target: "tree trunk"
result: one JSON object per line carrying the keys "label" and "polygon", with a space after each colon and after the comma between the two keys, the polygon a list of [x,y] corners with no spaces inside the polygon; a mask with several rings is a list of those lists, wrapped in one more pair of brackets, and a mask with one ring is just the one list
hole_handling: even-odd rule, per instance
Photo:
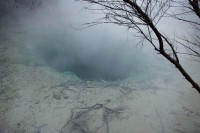
{"label": "tree trunk", "polygon": [[191,77],[185,70],[182,66],[180,66],[182,65],[177,62],[167,54],[163,51],[160,51],[161,54],[173,64],[176,66],[176,67],[186,79],[186,80],[190,82],[193,88],[195,88],[200,94],[200,87]]}

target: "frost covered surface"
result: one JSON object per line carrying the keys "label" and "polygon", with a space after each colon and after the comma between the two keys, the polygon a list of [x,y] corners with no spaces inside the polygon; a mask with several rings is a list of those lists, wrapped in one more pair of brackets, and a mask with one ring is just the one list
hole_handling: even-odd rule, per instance
{"label": "frost covered surface", "polygon": [[1,87],[0,98],[0,116],[1,122],[0,131],[6,128],[9,132],[26,133],[56,133],[60,132],[65,133],[73,132],[88,133],[105,132],[115,133],[120,132],[130,133],[134,132],[165,133],[177,133],[182,132],[195,133],[200,132],[200,115],[199,94],[194,91],[177,73],[169,78],[169,72],[163,71],[158,71],[153,75],[144,75],[137,78],[128,78],[124,80],[112,81],[91,81],[81,80],[70,72],[64,73],[59,72],[45,64],[37,64],[29,59],[25,49],[17,38],[5,38],[1,37],[0,54],[1,67],[0,76]]}
{"label": "frost covered surface", "polygon": [[[99,80],[92,80],[82,79],[71,71],[63,71],[62,66],[69,66],[61,63],[67,57],[81,57],[82,61],[87,65],[91,63],[93,59],[101,59],[99,58],[92,58],[94,54],[86,50],[90,48],[88,45],[78,45],[78,49],[71,47],[76,55],[72,56],[73,54],[69,56],[65,53],[65,49],[71,52],[67,47],[62,47],[62,43],[69,43],[67,39],[71,37],[60,34],[60,29],[56,30],[54,29],[63,27],[55,27],[57,24],[47,20],[40,26],[36,25],[37,19],[29,21],[27,19],[26,25],[19,28],[15,25],[11,24],[6,27],[1,26],[0,39],[0,132],[19,133],[116,133],[182,133],[196,133],[200,132],[200,96],[182,77],[170,64],[157,57],[159,55],[152,55],[150,50],[142,57],[145,52],[141,53],[128,54],[124,54],[122,47],[114,47],[114,50],[122,51],[122,57],[118,64],[127,62],[127,65],[133,67],[126,77],[118,80],[108,80],[97,78]],[[196,80],[200,82],[199,71],[199,65],[193,65],[186,60],[185,63]],[[104,63],[102,59],[98,65],[92,65],[99,68],[94,70],[101,72],[104,67],[107,74],[112,69],[109,58]],[[99,48],[103,50],[106,48],[109,56],[114,57],[116,53],[109,54],[112,50],[107,49],[106,43],[102,46],[92,48],[97,53]],[[137,67],[133,66],[132,61],[123,61],[132,56]],[[56,47],[61,47],[60,51],[58,56],[54,56]],[[78,55],[83,55],[88,58],[91,57],[89,61]],[[31,29],[43,29],[40,32]],[[110,40],[109,44],[118,42]],[[100,40],[106,40],[104,35]],[[120,67],[117,69],[113,67],[115,73]],[[49,27],[44,24],[48,21]],[[143,51],[139,48],[134,51]],[[85,39],[82,36],[81,43]],[[93,40],[86,39],[88,42]],[[70,43],[76,43],[70,40]],[[50,51],[51,57],[48,56]],[[63,42],[62,38],[66,38]],[[125,67],[122,65],[124,71]]]}

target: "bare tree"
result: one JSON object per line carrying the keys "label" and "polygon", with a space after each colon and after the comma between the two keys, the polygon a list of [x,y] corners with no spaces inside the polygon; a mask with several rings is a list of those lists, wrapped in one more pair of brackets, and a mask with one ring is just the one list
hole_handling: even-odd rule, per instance
{"label": "bare tree", "polygon": [[[192,87],[196,89],[200,94],[200,87],[194,80],[186,71],[183,67],[179,60],[179,53],[176,48],[176,46],[181,44],[187,47],[184,43],[189,41],[187,40],[183,40],[183,38],[179,38],[183,41],[174,41],[167,36],[162,33],[157,27],[157,25],[161,19],[165,16],[169,16],[168,12],[170,11],[172,7],[176,7],[178,1],[166,0],[82,0],[99,6],[95,6],[94,9],[90,8],[90,10],[101,11],[106,16],[87,24],[89,26],[93,26],[98,24],[107,23],[118,24],[116,25],[124,26],[131,30],[135,31],[137,33],[135,36],[140,38],[140,43],[147,43],[153,46],[156,51],[164,57],[176,67],[189,83],[191,83]],[[190,8],[195,12],[198,17],[199,14],[199,8],[196,8],[196,3],[194,3],[199,1],[197,0],[188,0],[189,2]],[[191,54],[198,54],[195,49]],[[193,48],[189,47],[188,48],[189,51],[193,50]],[[177,16],[179,14],[173,14],[173,16]],[[180,5],[183,7],[185,5]],[[195,42],[198,44],[200,42]],[[192,24],[192,22],[188,20]]]}
{"label": "bare tree", "polygon": [[[175,3],[171,7],[172,11],[168,14],[170,18],[171,17],[183,22],[190,25],[191,30],[192,28],[193,33],[191,33],[188,35],[186,35],[178,36],[176,42],[186,48],[186,53],[182,53],[182,54],[186,54],[191,56],[194,60],[200,62],[200,1],[198,0],[180,0],[178,1],[174,0],[173,3]],[[175,11],[177,12],[174,12]]]}
{"label": "bare tree", "polygon": [[189,3],[192,7],[192,11],[194,11],[196,15],[200,18],[200,11],[199,4],[199,0],[188,0]]}

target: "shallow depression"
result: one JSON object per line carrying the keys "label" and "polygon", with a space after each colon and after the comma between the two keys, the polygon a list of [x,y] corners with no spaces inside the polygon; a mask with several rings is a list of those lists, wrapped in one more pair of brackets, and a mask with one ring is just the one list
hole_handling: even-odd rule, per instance
{"label": "shallow depression", "polygon": [[[71,0],[63,2],[51,5],[50,3],[37,10],[19,9],[17,13],[10,16],[5,16],[1,18],[0,39],[0,132],[19,133],[106,133],[178,133],[182,132],[187,133],[196,133],[200,132],[200,104],[199,106],[200,97],[172,66],[161,58],[150,49],[145,47],[141,49],[133,47],[135,40],[127,40],[126,30],[109,25],[110,26],[103,25],[82,30],[77,30],[68,27],[69,23],[78,22],[82,23],[83,19],[88,17],[83,17],[82,10],[79,15],[76,11],[80,11],[80,5]],[[198,77],[199,67],[194,66],[192,72]]]}

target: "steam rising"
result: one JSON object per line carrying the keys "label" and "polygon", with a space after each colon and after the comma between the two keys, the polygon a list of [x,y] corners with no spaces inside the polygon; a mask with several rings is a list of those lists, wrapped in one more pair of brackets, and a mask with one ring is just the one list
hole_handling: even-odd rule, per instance
{"label": "steam rising", "polygon": [[59,0],[61,1],[43,1],[42,5],[36,9],[22,8],[11,15],[16,17],[15,22],[17,22],[18,27],[15,27],[16,32],[20,32],[21,37],[29,55],[39,64],[47,65],[62,73],[70,71],[80,78],[88,80],[113,80],[124,79],[131,76],[136,76],[145,70],[144,57],[139,57],[142,55],[141,51],[136,51],[133,47],[135,41],[127,41],[127,37],[126,30],[117,26],[109,25],[101,25],[81,30],[74,29],[69,25],[80,27],[85,22],[90,22],[100,15],[90,14],[85,10],[81,10],[82,8],[81,4],[73,1],[74,0],[66,1]]}
{"label": "steam rising", "polygon": [[140,60],[134,57],[136,56],[134,55],[139,54],[135,51],[124,42],[117,42],[112,39],[108,39],[104,38],[98,40],[99,36],[95,38],[96,34],[92,33],[88,33],[88,36],[92,38],[92,40],[87,38],[88,39],[79,39],[78,35],[74,35],[74,38],[67,34],[61,33],[57,35],[53,34],[54,35],[48,35],[43,39],[40,40],[37,44],[39,44],[35,47],[35,51],[45,60],[45,62],[49,65],[61,72],[70,71],[75,73],[79,77],[83,79],[92,80],[97,80],[101,79],[110,80],[124,79],[131,73],[135,74],[142,69]]}

